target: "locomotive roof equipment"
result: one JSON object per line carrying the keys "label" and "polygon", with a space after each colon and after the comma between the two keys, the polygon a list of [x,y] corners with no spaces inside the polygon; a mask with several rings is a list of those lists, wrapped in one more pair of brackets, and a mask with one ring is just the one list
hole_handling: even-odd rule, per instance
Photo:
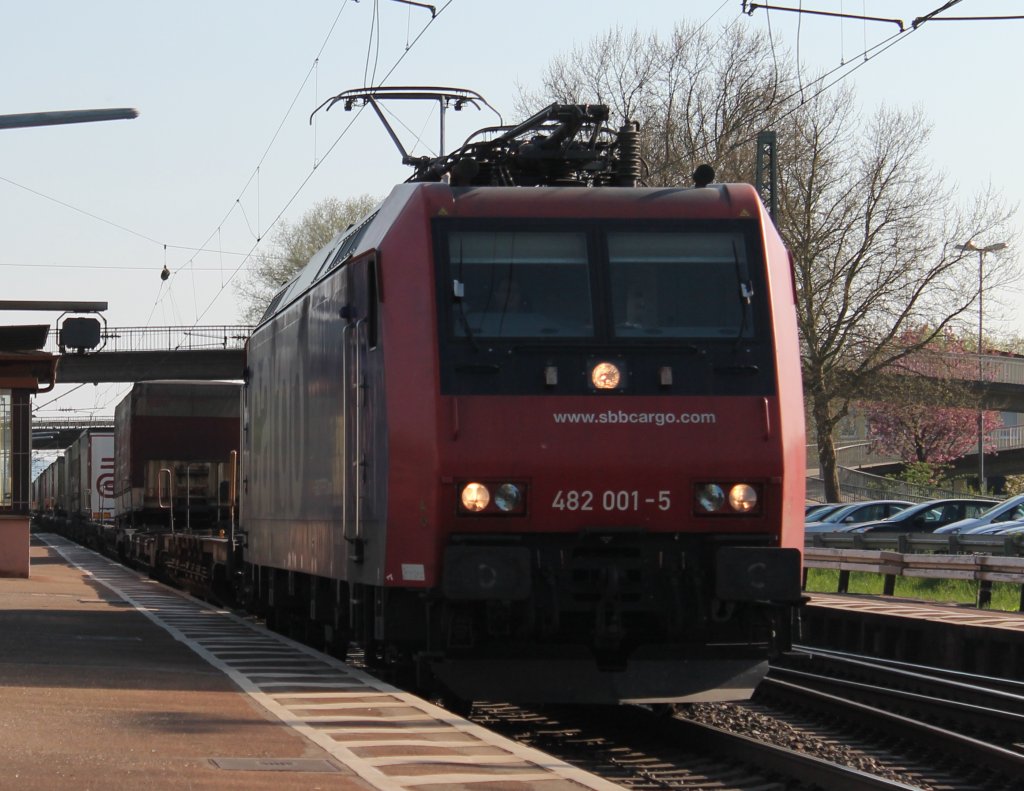
{"label": "locomotive roof equipment", "polygon": [[[617,131],[608,128],[609,108],[599,104],[552,104],[519,124],[487,127],[476,131],[457,149],[445,155],[445,109],[451,107],[458,112],[466,106],[493,108],[479,93],[459,88],[378,87],[354,89],[342,92],[321,104],[314,112],[342,103],[346,110],[368,105],[373,109],[402,155],[403,164],[411,165],[415,172],[407,181],[448,181],[454,186],[636,186],[640,171],[637,123],[627,121]],[[405,149],[381,108],[381,102],[391,100],[428,100],[438,102],[440,110],[440,155],[413,157]]]}

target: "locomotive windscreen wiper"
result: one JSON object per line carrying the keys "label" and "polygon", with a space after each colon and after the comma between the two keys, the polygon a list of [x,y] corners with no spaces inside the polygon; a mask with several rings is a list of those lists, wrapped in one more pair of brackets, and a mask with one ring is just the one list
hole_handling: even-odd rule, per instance
{"label": "locomotive windscreen wiper", "polygon": [[458,317],[461,324],[464,330],[466,337],[474,351],[479,350],[471,327],[465,312],[464,301],[464,283],[457,279],[453,281],[453,301],[457,307]]}
{"label": "locomotive windscreen wiper", "polygon": [[459,319],[463,327],[466,337],[474,351],[480,351],[477,344],[465,312],[464,302],[465,290],[463,245],[460,239],[459,248],[458,271],[458,279],[453,280],[453,293],[452,298],[457,307]]}
{"label": "locomotive windscreen wiper", "polygon": [[747,324],[751,311],[751,303],[754,292],[748,269],[745,260],[741,260],[735,239],[732,239],[732,246],[735,270],[738,288],[738,297],[740,301],[741,313],[741,320],[735,343],[738,345],[742,339],[747,328]]}

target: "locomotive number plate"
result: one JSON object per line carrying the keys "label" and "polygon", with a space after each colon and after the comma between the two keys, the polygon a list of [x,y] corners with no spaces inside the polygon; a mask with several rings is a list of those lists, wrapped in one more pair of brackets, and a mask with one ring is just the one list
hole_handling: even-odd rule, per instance
{"label": "locomotive number plate", "polygon": [[656,507],[661,511],[668,511],[671,507],[671,492],[667,490],[660,490],[655,493],[648,493],[635,490],[607,490],[603,491],[583,490],[558,490],[553,499],[551,509],[561,511],[592,511],[621,512],[638,511],[651,506]]}

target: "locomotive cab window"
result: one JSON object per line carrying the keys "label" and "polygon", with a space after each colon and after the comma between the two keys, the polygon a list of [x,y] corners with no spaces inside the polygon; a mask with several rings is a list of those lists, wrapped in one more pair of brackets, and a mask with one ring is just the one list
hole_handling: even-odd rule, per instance
{"label": "locomotive cab window", "polygon": [[738,233],[611,232],[607,236],[614,333],[616,337],[712,338],[751,336],[753,323],[748,310],[753,289],[749,279],[744,240]]}
{"label": "locomotive cab window", "polygon": [[590,337],[594,331],[586,234],[580,232],[456,231],[448,236],[449,271],[452,278],[452,332],[456,337],[505,338]]}
{"label": "locomotive cab window", "polygon": [[[764,394],[773,391],[772,361],[765,263],[758,250],[756,222],[744,220],[645,220],[463,218],[435,220],[442,392],[492,394],[680,395]],[[595,364],[611,362],[617,369],[614,387],[594,380]]]}

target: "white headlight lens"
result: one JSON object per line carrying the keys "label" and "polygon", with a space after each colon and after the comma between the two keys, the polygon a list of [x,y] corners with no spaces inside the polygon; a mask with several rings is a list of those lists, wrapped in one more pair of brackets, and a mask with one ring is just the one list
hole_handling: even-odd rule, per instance
{"label": "white headlight lens", "polygon": [[618,367],[614,364],[610,362],[599,362],[592,370],[591,375],[592,383],[595,389],[602,390],[608,390],[618,388],[621,382],[621,373]]}
{"label": "white headlight lens", "polygon": [[729,494],[729,503],[733,510],[743,513],[751,512],[756,506],[758,499],[756,490],[748,484],[737,484],[731,487]]}
{"label": "white headlight lens", "polygon": [[509,483],[500,486],[496,491],[494,501],[496,506],[502,511],[507,513],[518,509],[522,502],[522,493],[517,485]]}
{"label": "white headlight lens", "polygon": [[487,508],[490,501],[490,493],[485,485],[478,483],[469,483],[464,486],[461,495],[461,501],[464,508],[469,511],[474,512],[480,512]]}
{"label": "white headlight lens", "polygon": [[707,484],[697,489],[696,499],[698,507],[702,510],[709,513],[714,513],[720,511],[725,504],[726,496],[724,490],[716,484]]}

